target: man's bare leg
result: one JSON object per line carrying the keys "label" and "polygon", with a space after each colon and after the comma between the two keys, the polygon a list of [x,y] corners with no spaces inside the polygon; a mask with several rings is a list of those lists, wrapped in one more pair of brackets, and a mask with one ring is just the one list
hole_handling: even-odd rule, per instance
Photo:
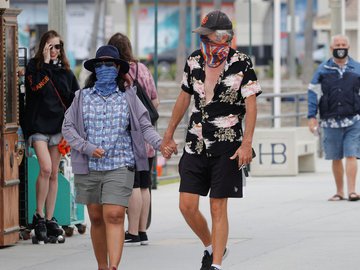
{"label": "man's bare leg", "polygon": [[336,186],[336,194],[341,196],[344,197],[344,179],[343,181],[344,174],[344,170],[342,162],[342,160],[333,160],[332,163],[332,169],[335,180]]}
{"label": "man's bare leg", "polygon": [[346,159],[345,168],[347,180],[348,194],[355,193],[356,193],[356,184],[357,166],[357,161],[356,157],[347,157]]}
{"label": "man's bare leg", "polygon": [[180,192],[180,210],[185,219],[187,223],[193,231],[199,238],[201,240],[205,247],[211,245],[211,234],[207,222],[205,218],[202,214],[199,209],[199,195],[182,192]]}
{"label": "man's bare leg", "polygon": [[222,260],[226,246],[228,238],[229,226],[228,222],[227,209],[227,204],[228,198],[211,198],[210,201],[212,221],[212,237],[213,259],[213,264],[220,265],[222,264]]}

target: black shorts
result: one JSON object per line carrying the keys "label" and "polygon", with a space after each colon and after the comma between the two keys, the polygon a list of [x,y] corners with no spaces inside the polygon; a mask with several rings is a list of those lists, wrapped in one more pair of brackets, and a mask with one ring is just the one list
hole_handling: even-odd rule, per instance
{"label": "black shorts", "polygon": [[235,153],[231,152],[225,153],[220,156],[214,157],[207,157],[205,153],[198,155],[194,155],[184,152],[179,163],[179,171],[181,179],[179,191],[189,193],[198,194],[206,197],[210,189],[210,198],[227,198],[232,197],[239,198],[243,197],[242,182],[242,171],[238,169],[237,160],[230,160],[230,157]]}
{"label": "black shorts", "polygon": [[148,158],[149,166],[149,171],[135,171],[134,182],[133,188],[143,188],[143,189],[151,187],[152,183],[151,177],[152,169],[153,162],[154,158]]}

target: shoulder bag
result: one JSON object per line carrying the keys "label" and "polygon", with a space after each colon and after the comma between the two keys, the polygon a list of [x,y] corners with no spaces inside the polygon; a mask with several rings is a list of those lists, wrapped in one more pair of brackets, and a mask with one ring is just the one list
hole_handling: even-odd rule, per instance
{"label": "shoulder bag", "polygon": [[156,125],[155,124],[159,117],[159,115],[157,111],[152,102],[145,91],[141,86],[138,81],[138,63],[136,63],[136,73],[133,83],[136,87],[137,88],[137,92],[136,92],[138,97],[149,112],[150,118],[152,125]]}

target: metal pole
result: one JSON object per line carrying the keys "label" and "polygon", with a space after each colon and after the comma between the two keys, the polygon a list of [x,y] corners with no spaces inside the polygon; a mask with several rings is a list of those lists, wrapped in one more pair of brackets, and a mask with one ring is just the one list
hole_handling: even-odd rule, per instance
{"label": "metal pole", "polygon": [[108,11],[108,1],[104,1],[103,4],[103,23],[102,21],[103,26],[102,30],[103,36],[102,43],[105,44],[106,44],[107,40],[106,33],[106,29],[107,23],[106,23]]}
{"label": "metal pole", "polygon": [[346,5],[345,4],[345,0],[341,0],[341,32],[344,36],[346,34],[346,30],[345,23],[346,23],[345,16],[345,9]]}
{"label": "metal pole", "polygon": [[296,112],[296,125],[297,127],[300,126],[300,114],[299,116],[300,112],[300,99],[298,94],[295,95]]}
{"label": "metal pole", "polygon": [[272,116],[270,120],[271,120],[271,127],[274,127],[275,125],[275,98],[274,96],[271,100],[271,110]]}
{"label": "metal pole", "polygon": [[48,0],[48,30],[55,30],[61,37],[64,42],[65,46],[66,44],[67,35],[66,18],[66,1],[50,0]]}
{"label": "metal pole", "polygon": [[[196,0],[191,0],[191,29],[195,29],[196,27]],[[193,34],[191,36],[191,52],[193,52],[195,50],[196,36],[197,35]]]}
{"label": "metal pole", "polygon": [[[313,22],[313,0],[307,0],[307,4],[305,25],[304,32],[305,48],[305,52],[312,52],[314,48],[314,44],[313,27],[312,28]],[[303,56],[305,57],[304,58],[303,67],[307,67],[303,69],[303,82],[305,83],[309,83],[313,75],[314,71],[314,67],[312,53],[308,53]]]}
{"label": "metal pole", "polygon": [[139,0],[134,0],[133,4],[133,8],[134,24],[134,42],[133,47],[135,56],[137,57],[138,55],[138,35],[139,29],[138,31],[139,12]]}
{"label": "metal pole", "polygon": [[220,0],[214,0],[214,9],[217,10],[221,10],[222,1]]}
{"label": "metal pole", "polygon": [[251,0],[249,0],[249,46],[248,53],[250,57],[252,54],[252,4]]}
{"label": "metal pole", "polygon": [[[155,0],[154,3],[154,26],[155,24],[154,31],[154,76],[154,80],[156,88],[157,88],[158,82],[158,36],[158,0]],[[156,154],[154,159],[153,166],[153,174],[152,189],[157,189],[157,156]]]}
{"label": "metal pole", "polygon": [[295,52],[296,51],[295,46],[296,33],[295,24],[295,0],[289,0],[288,2],[289,6],[290,26],[289,31],[290,31],[289,35],[289,39],[288,50],[289,54],[288,58],[289,64],[288,69],[289,67],[289,74],[290,80],[294,80],[296,77],[296,62],[295,57],[296,59]]}
{"label": "metal pole", "polygon": [[181,81],[183,74],[183,69],[186,58],[186,16],[187,0],[179,0],[179,34],[178,41],[179,39],[176,55],[176,81],[179,82]]}
{"label": "metal pole", "polygon": [[158,78],[158,0],[155,0],[154,15],[154,20],[155,28],[154,26],[155,31],[154,36],[154,75],[155,85],[157,88]]}
{"label": "metal pole", "polygon": [[[281,44],[280,19],[280,10],[281,0],[274,0],[274,49],[273,47],[274,61],[273,71],[274,81],[274,93],[277,94],[281,93],[281,52],[280,48]],[[281,126],[281,119],[278,117],[281,113],[281,101],[280,97],[274,97],[274,116],[276,117],[274,120],[274,127],[277,128]]]}
{"label": "metal pole", "polygon": [[100,0],[95,0],[95,7],[93,24],[92,28],[91,39],[89,50],[89,57],[93,57],[95,54],[97,47],[97,41],[99,26],[100,18],[101,4]]}
{"label": "metal pole", "polygon": [[359,62],[360,58],[360,4],[358,0],[357,4],[358,8],[357,15],[357,59]]}
{"label": "metal pole", "polygon": [[343,0],[329,0],[329,6],[331,10],[331,36],[333,36],[339,34],[343,34],[345,33],[344,28],[344,14],[342,10],[343,10],[344,4]]}

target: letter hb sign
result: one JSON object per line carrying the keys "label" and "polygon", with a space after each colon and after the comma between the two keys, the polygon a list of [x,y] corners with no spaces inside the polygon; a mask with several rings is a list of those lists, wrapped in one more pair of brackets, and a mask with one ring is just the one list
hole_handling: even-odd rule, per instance
{"label": "letter hb sign", "polygon": [[263,157],[269,155],[271,158],[270,164],[272,165],[277,164],[285,164],[287,159],[287,154],[286,150],[287,148],[285,144],[283,143],[270,143],[270,151],[268,152],[264,151],[263,147],[263,143],[259,143],[259,152],[258,150],[259,161],[260,165],[264,164]]}
{"label": "letter hb sign", "polygon": [[252,176],[291,175],[296,175],[298,172],[298,166],[296,150],[296,132],[291,128],[271,128],[265,129],[256,129],[254,134],[253,147],[255,150],[257,155],[252,162],[250,166],[250,171]]}

